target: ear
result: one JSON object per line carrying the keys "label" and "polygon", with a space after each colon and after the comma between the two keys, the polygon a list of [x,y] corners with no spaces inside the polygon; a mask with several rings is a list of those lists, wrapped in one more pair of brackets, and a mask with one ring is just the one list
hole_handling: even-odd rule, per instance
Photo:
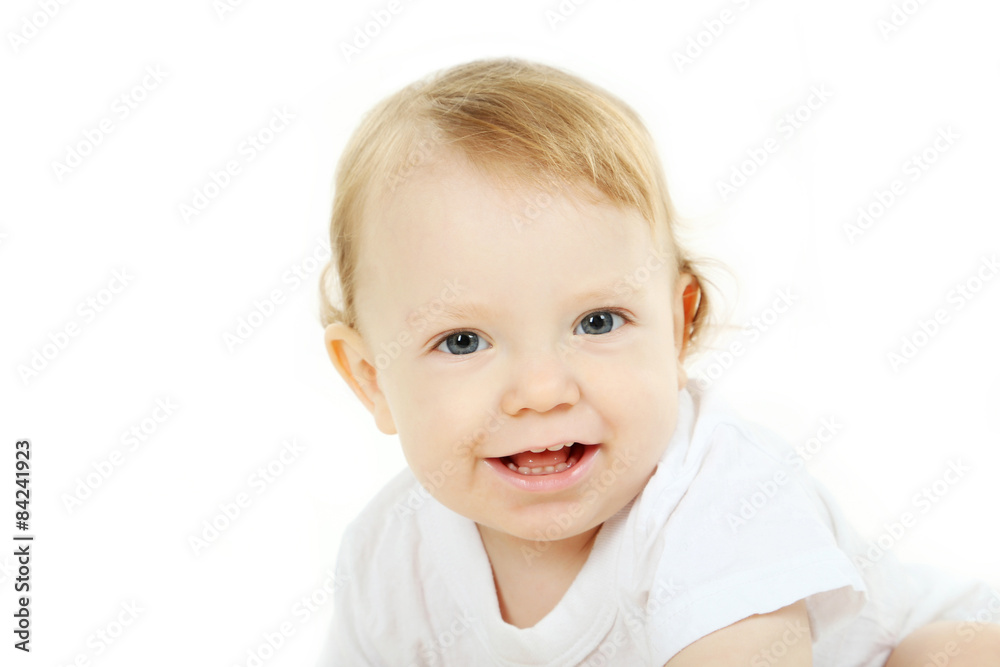
{"label": "ear", "polygon": [[341,376],[359,399],[372,414],[380,431],[391,436],[397,432],[384,394],[378,384],[376,369],[370,362],[370,355],[363,339],[358,331],[341,323],[335,323],[326,327],[324,337],[325,347],[333,364]]}
{"label": "ear", "polygon": [[697,279],[692,273],[680,273],[676,279],[673,305],[674,329],[674,337],[678,358],[678,373],[679,387],[683,388],[687,382],[687,375],[683,366],[683,362],[689,346],[692,324],[700,303],[701,289]]}

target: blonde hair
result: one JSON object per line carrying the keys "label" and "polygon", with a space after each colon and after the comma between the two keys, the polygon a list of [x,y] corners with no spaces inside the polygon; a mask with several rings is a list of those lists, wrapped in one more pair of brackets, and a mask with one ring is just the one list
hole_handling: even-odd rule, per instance
{"label": "blonde hair", "polygon": [[[658,245],[665,240],[676,271],[694,274],[701,293],[685,295],[685,306],[694,312],[687,336],[689,348],[697,348],[705,337],[709,311],[705,276],[678,243],[674,231],[676,217],[667,191],[663,171],[651,137],[638,115],[620,99],[572,74],[542,64],[507,58],[472,61],[436,74],[408,86],[380,102],[367,114],[349,141],[338,165],[330,233],[332,255],[320,278],[321,322],[326,326],[337,321],[358,329],[357,278],[365,208],[379,195],[393,190],[439,146],[457,150],[477,167],[521,183],[544,184],[562,183],[583,192],[588,185],[617,205],[636,208],[646,220]],[[330,296],[337,293],[338,282],[343,306],[335,306]]]}

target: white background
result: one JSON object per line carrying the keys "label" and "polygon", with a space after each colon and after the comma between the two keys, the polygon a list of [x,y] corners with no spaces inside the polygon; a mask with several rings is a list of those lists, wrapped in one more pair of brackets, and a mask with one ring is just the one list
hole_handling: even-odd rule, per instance
{"label": "white background", "polygon": [[[892,1],[584,2],[553,25],[554,2],[474,3],[438,0],[409,1],[350,59],[342,50],[387,2],[246,1],[225,12],[213,1],[154,3],[101,0],[58,5],[49,19],[38,2],[15,0],[0,12],[3,157],[0,175],[1,463],[0,608],[3,664],[243,665],[284,622],[295,631],[266,665],[312,665],[333,609],[328,600],[307,616],[294,606],[324,586],[346,524],[404,463],[396,439],[382,436],[336,374],[323,351],[313,254],[325,244],[335,161],[362,114],[384,95],[434,70],[481,56],[517,55],[565,67],[619,94],[645,117],[660,146],[672,195],[697,251],[727,264],[736,279],[719,278],[732,331],[717,344],[748,343],[713,384],[746,414],[799,444],[814,435],[825,417],[844,425],[809,463],[866,537],[875,539],[907,510],[919,519],[891,548],[901,560],[921,561],[1000,584],[997,525],[1000,280],[992,279],[959,311],[947,295],[1000,250],[996,204],[1000,55],[996,34],[1000,6],[987,0],[906,3],[912,14],[888,35],[878,27],[894,13]],[[19,437],[32,440],[32,653],[25,657],[13,644],[13,448]],[[894,370],[888,357],[940,307],[950,318],[912,359]],[[897,178],[906,191],[852,244],[844,228]],[[771,136],[779,147],[733,196],[723,199],[717,186]],[[953,459],[972,469],[925,514],[915,510],[912,496],[942,477]],[[751,317],[762,317],[782,288],[795,295],[794,305],[755,342],[738,329]],[[243,492],[252,502],[197,555],[189,541]],[[284,299],[246,341],[231,349],[224,339],[275,289]],[[949,126],[958,138],[913,182],[903,165]],[[180,213],[231,159],[242,170],[190,221]],[[295,116],[251,161],[240,146],[267,126],[276,108]],[[113,129],[67,174],[53,168],[108,118]],[[293,439],[303,451],[263,488],[250,480]],[[97,639],[131,602],[143,611],[109,646]],[[781,135],[777,123],[797,109],[808,118],[791,138]],[[120,438],[143,421],[150,432],[133,452]],[[88,477],[101,484],[71,509],[65,502]],[[179,406],[162,424],[149,421],[159,398]],[[831,95],[816,110],[801,109],[815,86]],[[132,277],[119,293],[104,292],[117,269]],[[88,320],[85,300],[110,297],[102,312]],[[726,360],[709,352],[692,371],[697,375]],[[121,457],[107,480],[95,475],[116,449]],[[680,66],[675,57],[701,39],[701,53]],[[36,352],[50,355],[37,375],[24,374]],[[80,328],[58,351],[52,342],[73,322]],[[148,67],[164,72],[162,81],[141,90]],[[121,119],[121,94],[142,99]],[[731,23],[706,28],[726,8]]]}

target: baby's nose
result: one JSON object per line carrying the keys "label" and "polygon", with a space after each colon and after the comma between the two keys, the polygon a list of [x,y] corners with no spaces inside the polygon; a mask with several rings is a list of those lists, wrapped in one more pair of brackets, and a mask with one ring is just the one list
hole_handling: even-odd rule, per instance
{"label": "baby's nose", "polygon": [[550,354],[534,354],[513,362],[508,386],[504,394],[501,407],[508,414],[513,416],[524,410],[531,410],[537,412],[546,412],[562,405],[572,406],[580,400],[580,389],[566,355],[554,351]]}

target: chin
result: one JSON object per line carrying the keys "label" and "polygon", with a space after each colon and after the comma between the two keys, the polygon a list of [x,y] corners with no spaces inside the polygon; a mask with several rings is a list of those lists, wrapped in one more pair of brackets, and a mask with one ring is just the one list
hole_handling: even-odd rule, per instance
{"label": "chin", "polygon": [[569,508],[580,503],[567,503],[560,508],[551,506],[547,507],[524,508],[516,512],[513,520],[500,525],[490,525],[490,527],[513,537],[532,542],[557,542],[579,536],[599,526],[603,523],[586,511],[582,513],[577,509],[572,514]]}

